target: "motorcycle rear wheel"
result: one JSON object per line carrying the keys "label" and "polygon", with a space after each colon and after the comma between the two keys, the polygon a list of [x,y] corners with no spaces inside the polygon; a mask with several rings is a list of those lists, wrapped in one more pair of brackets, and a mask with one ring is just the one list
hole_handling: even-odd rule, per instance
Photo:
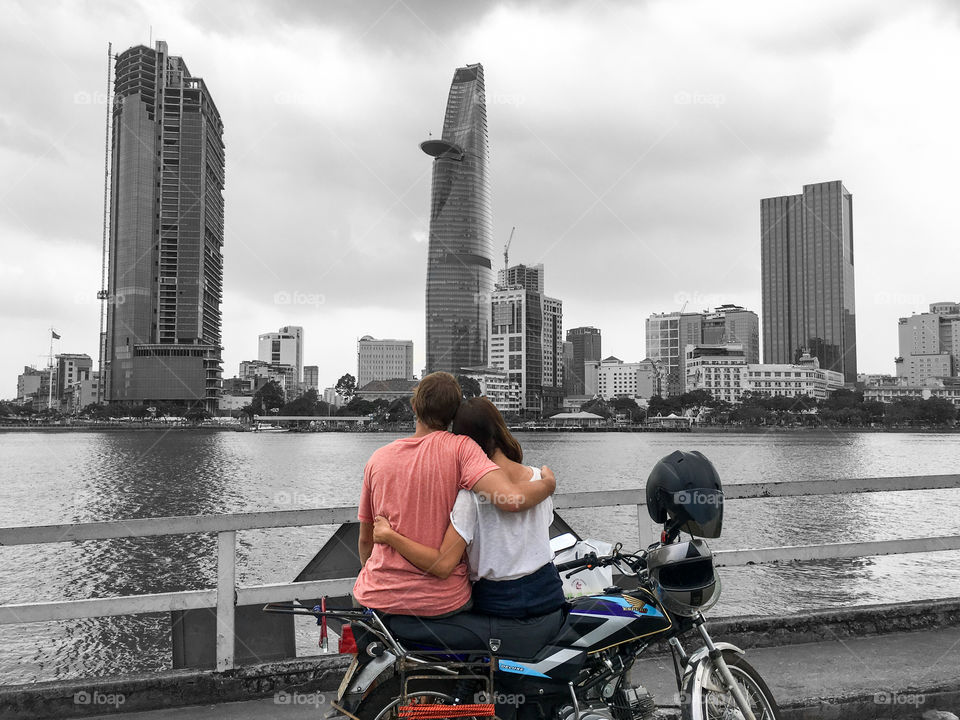
{"label": "motorcycle rear wheel", "polygon": [[[354,714],[361,720],[405,720],[398,717],[398,708],[401,704],[401,684],[399,676],[395,675],[374,688],[362,701]],[[438,690],[437,686],[427,681],[413,681],[407,701],[443,704],[453,704],[454,698],[452,694]],[[477,718],[474,720],[495,720],[495,718]],[[456,720],[471,720],[471,718],[456,717]]]}
{"label": "motorcycle rear wheel", "polygon": [[[682,710],[681,720],[742,720],[743,716],[738,707],[732,693],[727,689],[720,673],[709,658],[704,658],[702,667],[698,667],[688,674],[684,683],[681,706]],[[725,649],[723,659],[748,702],[756,720],[781,720],[780,710],[769,688],[758,672],[739,654]]]}

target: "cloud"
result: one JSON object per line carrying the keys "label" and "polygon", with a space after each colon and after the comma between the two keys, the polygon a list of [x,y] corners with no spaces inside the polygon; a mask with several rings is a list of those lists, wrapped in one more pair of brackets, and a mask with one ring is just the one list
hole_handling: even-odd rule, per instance
{"label": "cloud", "polygon": [[[355,362],[354,337],[369,334],[413,338],[418,368],[423,362],[423,309],[431,162],[417,147],[429,132],[439,133],[452,70],[465,62],[482,62],[486,69],[496,264],[511,227],[517,226],[511,260],[545,263],[547,292],[564,300],[566,327],[589,323],[603,328],[606,353],[637,360],[645,355],[643,319],[651,313],[679,309],[676,297],[724,297],[759,310],[759,199],[799,191],[804,183],[840,178],[854,194],[860,360],[864,370],[892,370],[897,316],[913,308],[875,302],[893,289],[919,287],[941,299],[955,293],[957,223],[952,208],[959,143],[950,123],[958,104],[949,70],[960,61],[959,25],[951,5],[800,2],[603,3],[277,2],[184,2],[15,6],[1,31],[0,97],[7,98],[0,123],[0,149],[7,172],[0,180],[0,238],[18,247],[16,265],[67,299],[29,309],[14,301],[17,283],[4,298],[21,324],[4,323],[6,351],[0,369],[8,379],[27,356],[46,351],[42,340],[15,351],[27,327],[77,323],[69,337],[86,337],[88,321],[70,302],[73,293],[99,290],[106,42],[119,51],[152,38],[165,40],[208,85],[224,120],[227,157],[224,334],[227,375],[254,352],[256,334],[299,322],[307,328],[309,363],[321,365],[321,377],[337,378]],[[324,301],[277,304],[279,294]]]}

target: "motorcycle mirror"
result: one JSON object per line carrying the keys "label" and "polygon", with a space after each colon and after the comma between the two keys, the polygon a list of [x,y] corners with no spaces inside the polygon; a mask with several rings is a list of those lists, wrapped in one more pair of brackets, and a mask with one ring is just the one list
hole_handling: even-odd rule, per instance
{"label": "motorcycle mirror", "polygon": [[571,533],[564,533],[555,537],[550,539],[550,547],[553,553],[557,553],[574,547],[578,541],[575,535]]}

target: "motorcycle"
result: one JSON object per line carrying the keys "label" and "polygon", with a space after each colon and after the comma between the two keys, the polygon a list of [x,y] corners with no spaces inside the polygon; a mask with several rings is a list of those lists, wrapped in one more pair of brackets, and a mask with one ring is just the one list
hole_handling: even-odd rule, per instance
{"label": "motorcycle", "polygon": [[[668,559],[658,570],[699,562],[698,572],[713,573],[713,559],[703,540],[679,541],[681,522],[667,523],[660,541],[639,552],[626,554],[618,544],[607,556],[590,553],[571,561],[557,563],[557,570],[568,578],[580,572],[609,567],[619,573],[617,581],[632,587],[610,586],[598,594],[572,599],[559,631],[546,644],[523,656],[510,655],[503,639],[489,639],[483,648],[426,647],[392,633],[381,614],[370,609],[328,610],[296,603],[272,603],[264,610],[309,615],[321,621],[328,617],[344,621],[341,652],[351,634],[356,642],[355,656],[339,688],[333,708],[351,720],[428,720],[493,717],[509,720],[650,720],[658,709],[653,697],[640,685],[634,683],[631,672],[635,662],[653,643],[666,642],[672,655],[683,720],[780,720],[780,710],[766,683],[737,646],[711,639],[703,614],[719,598],[719,587],[702,601],[696,592],[689,603],[679,608],[664,593],[663,573],[652,573],[651,558]],[[689,654],[680,640],[686,636],[698,637],[703,645]]]}

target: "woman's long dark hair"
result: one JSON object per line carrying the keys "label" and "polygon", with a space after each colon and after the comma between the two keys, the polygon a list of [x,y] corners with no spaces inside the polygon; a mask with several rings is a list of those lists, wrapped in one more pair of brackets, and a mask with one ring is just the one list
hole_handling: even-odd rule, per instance
{"label": "woman's long dark hair", "polygon": [[523,454],[520,444],[510,432],[501,414],[491,401],[483,397],[474,397],[462,402],[453,421],[452,429],[455,434],[470,436],[484,451],[491,458],[497,448],[507,457],[516,462],[522,462]]}

